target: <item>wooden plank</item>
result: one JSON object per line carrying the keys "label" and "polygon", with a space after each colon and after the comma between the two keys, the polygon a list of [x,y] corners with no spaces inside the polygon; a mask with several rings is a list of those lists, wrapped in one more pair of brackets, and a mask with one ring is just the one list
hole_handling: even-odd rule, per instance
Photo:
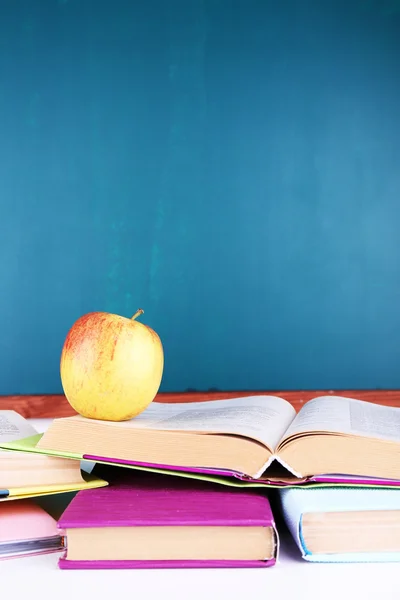
{"label": "wooden plank", "polygon": [[[216,391],[198,392],[164,393],[158,394],[156,400],[160,402],[173,402],[178,403],[204,400],[211,401],[219,399],[253,395],[271,394],[287,399],[298,411],[307,400],[323,395],[338,395],[361,399],[383,405],[400,407],[400,390],[322,390],[317,391],[234,391],[226,392]],[[15,410],[27,418],[52,418],[70,416],[76,413],[69,404],[64,395],[15,395],[11,396],[0,396],[0,410]]]}

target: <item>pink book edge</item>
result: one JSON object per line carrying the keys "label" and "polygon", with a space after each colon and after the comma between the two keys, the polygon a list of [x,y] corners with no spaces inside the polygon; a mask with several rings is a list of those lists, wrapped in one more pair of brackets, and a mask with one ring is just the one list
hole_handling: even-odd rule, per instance
{"label": "pink book edge", "polygon": [[50,537],[57,535],[57,522],[47,511],[30,499],[22,499],[17,501],[2,503],[0,507],[0,543],[15,542],[23,540],[32,540]]}

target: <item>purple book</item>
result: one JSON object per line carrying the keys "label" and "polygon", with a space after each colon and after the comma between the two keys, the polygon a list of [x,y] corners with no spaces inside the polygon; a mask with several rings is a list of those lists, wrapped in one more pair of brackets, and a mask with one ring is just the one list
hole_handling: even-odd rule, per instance
{"label": "purple book", "polygon": [[58,522],[58,526],[66,539],[66,553],[58,562],[61,569],[119,569],[233,567],[267,567],[275,564],[278,550],[278,537],[269,501],[265,494],[259,491],[233,490],[215,484],[160,475],[128,472],[124,469],[112,468],[103,474],[110,482],[109,487],[79,492],[72,501]]}

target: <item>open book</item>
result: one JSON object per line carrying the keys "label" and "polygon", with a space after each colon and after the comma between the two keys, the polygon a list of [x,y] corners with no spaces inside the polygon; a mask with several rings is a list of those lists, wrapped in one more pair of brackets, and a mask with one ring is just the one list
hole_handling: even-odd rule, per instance
{"label": "open book", "polygon": [[[118,423],[88,419],[80,416],[55,419],[41,438],[27,449],[38,452],[105,462],[224,476],[234,476],[249,481],[282,484],[296,484],[308,481],[377,484],[400,485],[400,409],[377,405],[367,402],[340,397],[320,397],[307,402],[297,414],[291,404],[283,399],[271,396],[254,396],[242,398],[218,401],[177,404],[152,403],[144,412],[130,421]],[[25,448],[23,443],[1,446],[17,449]]]}

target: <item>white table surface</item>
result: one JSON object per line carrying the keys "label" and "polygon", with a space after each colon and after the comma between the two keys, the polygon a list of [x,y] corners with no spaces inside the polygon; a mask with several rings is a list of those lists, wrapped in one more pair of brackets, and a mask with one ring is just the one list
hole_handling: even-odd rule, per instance
{"label": "white table surface", "polygon": [[[271,598],[317,600],[333,599],[340,600],[355,599],[400,599],[400,564],[312,564],[302,560],[296,547],[289,536],[285,535],[281,539],[281,549],[278,564],[272,568],[260,569],[226,569],[170,570],[60,571],[57,566],[58,554],[0,561],[0,579],[2,595],[16,599],[29,596],[35,600],[89,599],[98,600],[109,600],[116,594],[122,598],[126,596],[129,600],[154,599],[190,600],[235,599],[251,600]],[[45,430],[49,420],[32,420],[33,425],[41,432]]]}

